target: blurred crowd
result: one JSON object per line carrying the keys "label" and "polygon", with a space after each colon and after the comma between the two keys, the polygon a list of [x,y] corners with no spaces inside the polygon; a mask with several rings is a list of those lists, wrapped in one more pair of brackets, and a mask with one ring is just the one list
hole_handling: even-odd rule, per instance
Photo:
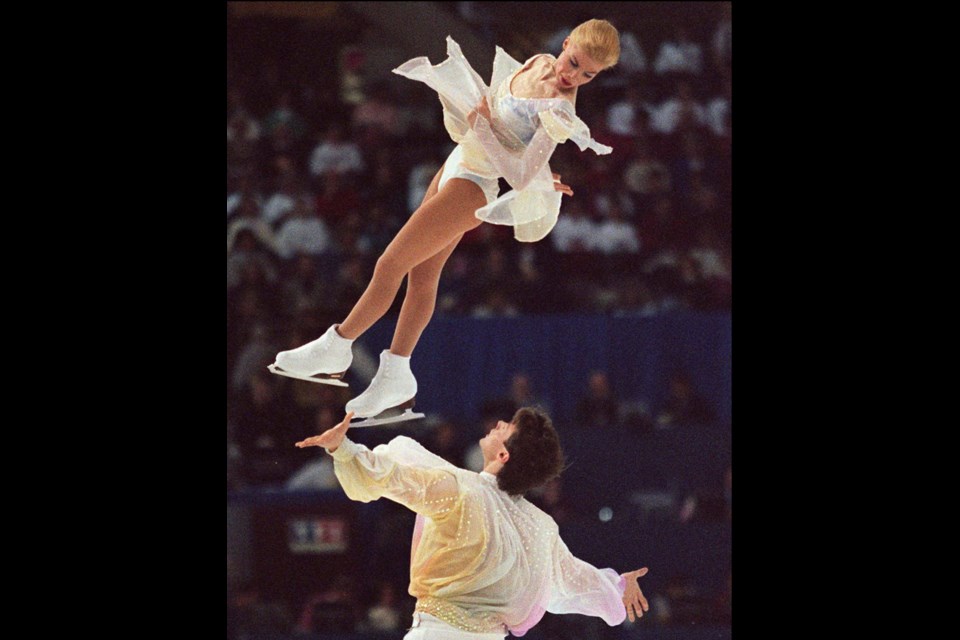
{"label": "blurred crowd", "polygon": [[[364,50],[345,39],[332,48],[326,77],[294,76],[271,58],[227,67],[227,373],[228,489],[262,486],[313,489],[337,487],[329,457],[293,449],[289,444],[335,424],[348,397],[345,390],[273,376],[264,369],[278,351],[308,342],[347,314],[365,288],[378,257],[421,200],[432,178],[452,148],[435,94],[399,91],[388,79],[364,76]],[[436,314],[502,316],[539,313],[580,312],[647,317],[678,310],[728,311],[731,303],[731,51],[729,2],[716,21],[693,30],[683,26],[656,42],[623,24],[621,62],[581,92],[576,110],[598,141],[615,149],[607,157],[579,151],[572,143],[559,146],[550,165],[576,193],[564,198],[557,226],[541,243],[515,242],[511,228],[484,224],[465,236],[442,274]],[[344,630],[403,630],[412,609],[402,577],[372,585],[361,595],[349,585],[334,584],[295,611],[258,600],[256,592],[237,586],[230,620],[245,629],[314,630],[323,604],[345,602]],[[687,424],[710,424],[716,418],[681,371],[674,377],[668,401],[653,409],[612,398],[604,372],[592,372],[576,410],[594,423],[644,432]],[[507,396],[491,399],[481,425],[429,424],[428,447],[460,466],[477,468],[476,440],[511,407],[533,404],[550,407],[519,371]],[[657,622],[729,621],[729,590],[703,596],[699,609],[690,603],[692,586],[677,575],[666,591],[650,594]],[[681,497],[674,516],[681,523],[704,517],[729,520],[729,484],[726,476],[714,486]],[[510,41],[500,26],[467,1],[455,9],[493,44]],[[566,505],[559,480],[533,498],[562,521]],[[557,53],[572,24],[540,38],[538,51]],[[358,375],[371,377],[377,362],[361,351],[354,362]]]}

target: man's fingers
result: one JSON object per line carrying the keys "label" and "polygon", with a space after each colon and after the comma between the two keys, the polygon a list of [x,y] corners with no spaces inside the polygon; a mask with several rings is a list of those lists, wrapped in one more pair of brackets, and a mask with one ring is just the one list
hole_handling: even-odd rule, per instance
{"label": "man's fingers", "polygon": [[629,575],[634,578],[638,578],[643,576],[647,574],[649,570],[646,566],[642,568],[629,572]]}

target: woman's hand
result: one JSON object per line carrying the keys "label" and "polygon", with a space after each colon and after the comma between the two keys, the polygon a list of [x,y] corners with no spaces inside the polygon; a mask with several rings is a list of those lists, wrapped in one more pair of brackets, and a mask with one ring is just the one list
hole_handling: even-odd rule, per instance
{"label": "woman's hand", "polygon": [[470,126],[473,127],[477,117],[479,115],[490,121],[493,119],[487,101],[486,96],[483,96],[480,102],[475,109],[468,114],[467,119]]}
{"label": "woman's hand", "polygon": [[554,191],[559,191],[569,196],[573,196],[573,191],[571,187],[560,182],[560,175],[556,173],[553,173],[554,187]]}
{"label": "woman's hand", "polygon": [[642,617],[643,613],[649,610],[649,605],[638,585],[637,579],[648,572],[648,568],[645,567],[640,569],[622,574],[625,580],[625,589],[622,599],[625,606],[630,621],[633,622],[637,618]]}
{"label": "woman's hand", "polygon": [[332,453],[340,446],[354,414],[354,412],[348,412],[341,423],[329,429],[322,434],[310,437],[306,439],[296,443],[295,447],[302,448],[313,446],[318,446],[323,447]]}

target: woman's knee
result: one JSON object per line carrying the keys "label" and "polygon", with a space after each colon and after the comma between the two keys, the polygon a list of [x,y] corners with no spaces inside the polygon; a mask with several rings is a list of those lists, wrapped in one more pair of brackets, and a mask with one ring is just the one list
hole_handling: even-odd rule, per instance
{"label": "woman's knee", "polygon": [[387,278],[393,280],[402,279],[409,269],[395,252],[393,252],[388,249],[377,260],[374,270],[374,277],[378,277]]}

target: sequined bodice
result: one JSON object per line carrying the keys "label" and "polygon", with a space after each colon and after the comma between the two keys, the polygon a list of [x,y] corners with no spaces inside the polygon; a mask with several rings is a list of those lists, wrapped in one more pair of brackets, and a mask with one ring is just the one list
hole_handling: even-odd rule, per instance
{"label": "sequined bodice", "polygon": [[517,98],[510,92],[510,85],[514,75],[512,74],[505,79],[498,88],[496,94],[496,103],[495,116],[503,126],[511,132],[525,145],[529,143],[539,125],[539,118],[537,114],[538,103],[535,99]]}

